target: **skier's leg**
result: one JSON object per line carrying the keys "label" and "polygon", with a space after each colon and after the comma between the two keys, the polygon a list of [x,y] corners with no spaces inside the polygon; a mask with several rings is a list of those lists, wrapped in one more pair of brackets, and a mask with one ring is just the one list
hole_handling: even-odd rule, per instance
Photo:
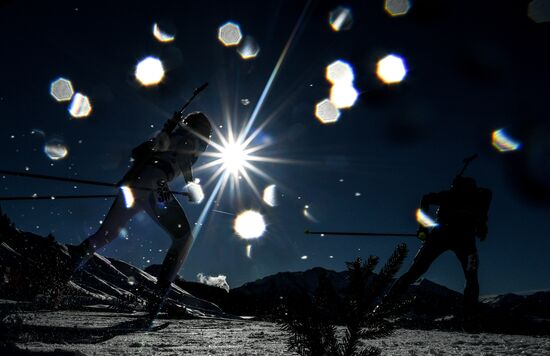
{"label": "skier's leg", "polygon": [[[407,290],[409,286],[413,283],[425,273],[436,258],[440,256],[447,249],[446,246],[435,239],[435,235],[431,240],[424,243],[420,248],[414,259],[413,263],[407,272],[404,273],[393,285],[390,290],[384,298],[384,303],[394,301],[401,297]],[[438,236],[437,238],[442,238],[442,236]]]}
{"label": "skier's leg", "polygon": [[158,278],[157,285],[157,294],[160,299],[156,303],[162,303],[162,299],[166,296],[171,284],[175,278],[187,256],[191,248],[193,241],[191,229],[186,216],[178,201],[173,197],[162,204],[158,204],[153,200],[146,212],[170,235],[172,242],[163,262]]}
{"label": "skier's leg", "polygon": [[135,205],[139,205],[139,196],[136,196],[137,199],[132,207],[126,207],[125,201],[123,196],[120,193],[115,199],[100,228],[92,235],[75,248],[74,254],[76,258],[74,268],[76,269],[86,263],[96,251],[110,243],[119,236],[121,231],[126,225],[129,219],[136,214],[138,209]]}
{"label": "skier's leg", "polygon": [[475,243],[475,237],[466,238],[466,242],[459,247],[454,249],[453,250],[460,262],[463,270],[466,282],[464,292],[464,305],[465,315],[469,314],[473,315],[476,314],[479,294],[478,269],[479,263],[479,259]]}

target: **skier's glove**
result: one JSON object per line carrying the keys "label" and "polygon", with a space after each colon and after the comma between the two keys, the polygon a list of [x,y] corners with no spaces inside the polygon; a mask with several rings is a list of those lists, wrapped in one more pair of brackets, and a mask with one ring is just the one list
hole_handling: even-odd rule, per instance
{"label": "skier's glove", "polygon": [[204,198],[204,194],[201,185],[194,182],[189,182],[186,187],[189,194],[188,197],[189,201],[193,203],[197,203],[197,204],[201,203]]}
{"label": "skier's glove", "polygon": [[417,238],[420,240],[424,242],[425,241],[427,237],[429,232],[428,229],[422,226],[420,226],[417,231],[416,234]]}
{"label": "skier's glove", "polygon": [[161,179],[157,181],[157,191],[156,189],[157,195],[157,200],[161,203],[170,201],[172,197],[172,195],[169,190],[169,187],[165,179]]}

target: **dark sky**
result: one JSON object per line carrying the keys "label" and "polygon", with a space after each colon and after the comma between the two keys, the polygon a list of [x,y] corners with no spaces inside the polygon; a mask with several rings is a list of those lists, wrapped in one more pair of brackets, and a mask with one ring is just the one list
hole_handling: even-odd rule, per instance
{"label": "dark sky", "polygon": [[[272,179],[252,175],[260,190],[272,183],[280,185],[281,203],[273,209],[263,204],[243,182],[240,196],[224,194],[217,209],[234,214],[246,209],[258,209],[269,223],[265,236],[252,242],[252,259],[245,257],[245,243],[232,232],[233,216],[211,211],[182,271],[183,277],[195,281],[197,273],[226,275],[231,287],[280,271],[304,270],[316,266],[342,270],[345,261],[375,253],[385,260],[398,242],[407,242],[411,251],[406,266],[421,243],[413,239],[382,238],[306,237],[304,228],[361,231],[415,232],[414,212],[423,193],[447,189],[466,155],[480,154],[467,173],[493,192],[488,239],[479,245],[481,262],[480,279],[482,294],[550,288],[550,129],[548,104],[550,75],[549,23],[534,23],[527,15],[527,1],[415,1],[409,14],[394,19],[384,12],[382,0],[362,1],[312,1],[256,120],[255,127],[273,117],[254,144],[270,139],[273,144],[258,155],[298,161],[292,164],[257,163]],[[125,173],[131,148],[151,136],[200,84],[207,80],[211,85],[191,107],[205,112],[218,126],[230,119],[239,128],[250,116],[307,1],[217,1],[201,0],[101,6],[94,2],[56,2],[55,7],[36,7],[13,1],[0,1],[0,168],[115,182]],[[2,208],[21,229],[44,235],[51,232],[62,242],[79,243],[96,229],[110,206],[110,200],[2,202]],[[344,110],[338,123],[324,126],[313,115],[315,104],[328,96],[330,86],[324,77],[325,67],[339,58],[353,65],[360,98],[352,109]],[[128,239],[118,239],[102,252],[141,266],[161,262],[170,239],[146,218],[136,217],[130,226]],[[0,176],[2,195],[110,193],[110,189]],[[82,120],[71,119],[65,103],[57,103],[49,94],[50,82],[61,76],[71,80],[76,90],[91,97],[93,114]],[[230,20],[239,23],[243,32],[254,37],[262,48],[257,58],[246,62],[216,39],[218,27]],[[405,58],[409,71],[403,83],[389,87],[380,83],[375,74],[376,61],[392,52]],[[460,291],[464,276],[454,256],[447,252],[432,267],[425,277]],[[153,88],[142,88],[134,78],[134,68],[142,57],[159,56],[167,70],[164,82]],[[351,30],[335,33],[328,25],[328,13],[340,4],[351,8],[355,20]],[[491,145],[491,132],[502,127],[523,144],[519,151],[499,154]],[[52,139],[63,140],[70,150],[65,160],[51,161],[43,152],[44,141]],[[155,41],[151,27],[158,20],[176,29],[176,40],[168,45]],[[193,225],[204,206],[182,203]],[[302,211],[306,203],[317,224],[305,218]],[[213,169],[196,174],[205,183]],[[30,134],[33,129],[43,130],[45,137]],[[241,104],[243,97],[250,100],[248,107]],[[182,190],[180,180],[172,188]],[[205,156],[197,164],[207,163]]]}

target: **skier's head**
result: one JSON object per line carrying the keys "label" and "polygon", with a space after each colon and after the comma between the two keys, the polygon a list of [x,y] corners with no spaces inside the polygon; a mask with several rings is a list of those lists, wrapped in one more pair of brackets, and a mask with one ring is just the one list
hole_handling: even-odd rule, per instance
{"label": "skier's head", "polygon": [[453,181],[451,188],[452,190],[462,192],[468,192],[473,191],[478,188],[474,179],[470,177],[456,176]]}
{"label": "skier's head", "polygon": [[186,130],[196,137],[199,144],[198,148],[201,153],[205,151],[208,145],[208,143],[212,134],[212,127],[210,122],[208,118],[201,112],[194,112],[187,115],[181,123],[180,127]]}

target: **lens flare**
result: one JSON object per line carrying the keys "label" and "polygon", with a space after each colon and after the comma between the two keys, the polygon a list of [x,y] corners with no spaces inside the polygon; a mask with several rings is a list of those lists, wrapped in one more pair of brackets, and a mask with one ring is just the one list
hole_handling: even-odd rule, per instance
{"label": "lens flare", "polygon": [[438,226],[438,223],[429,216],[424,212],[423,213],[422,209],[417,209],[416,214],[416,219],[418,223],[424,227],[434,227]]}
{"label": "lens flare", "polygon": [[271,207],[273,207],[277,206],[276,187],[277,186],[273,184],[266,187],[263,192],[263,199],[264,203]]}
{"label": "lens flare", "polygon": [[352,27],[353,21],[352,11],[349,8],[340,6],[330,12],[329,17],[329,23],[332,29],[336,32],[348,30]]}
{"label": "lens flare", "polygon": [[342,84],[346,84],[351,85],[353,82],[355,77],[353,68],[350,64],[342,60],[337,60],[326,67],[326,78],[331,84],[335,85]]}
{"label": "lens flare", "polygon": [[150,56],[140,61],[136,67],[135,74],[136,79],[144,86],[150,86],[155,85],[160,83],[164,77],[165,72],[162,63],[159,58],[154,57]]}
{"label": "lens flare", "polygon": [[228,22],[221,26],[218,31],[218,38],[221,43],[225,46],[237,46],[241,41],[243,36],[242,35],[239,25],[232,22]]}
{"label": "lens flare", "polygon": [[250,36],[245,36],[243,41],[240,44],[237,50],[237,51],[241,57],[242,58],[246,60],[256,58],[260,51],[260,48],[258,44],[254,38]]}
{"label": "lens flare", "polygon": [[44,152],[47,156],[50,159],[55,161],[58,160],[64,159],[68,154],[68,149],[64,144],[64,143],[58,140],[51,140],[47,142],[46,143],[44,147]]}
{"label": "lens flare", "polygon": [[123,196],[126,208],[131,208],[134,204],[135,201],[132,190],[127,186],[121,186],[120,188]]}
{"label": "lens flare", "polygon": [[161,42],[165,43],[174,41],[175,37],[175,35],[169,33],[161,29],[158,23],[153,24],[153,34],[156,39],[160,42]]}
{"label": "lens flare", "polygon": [[83,118],[88,116],[91,114],[92,108],[90,101],[88,97],[80,93],[76,93],[73,97],[68,110],[72,117],[77,118]]}
{"label": "lens flare", "polygon": [[246,239],[256,239],[262,236],[266,229],[266,225],[263,216],[259,213],[255,211],[251,210],[247,210],[238,215],[234,223],[234,230],[241,238]]}
{"label": "lens flare", "polygon": [[237,176],[244,167],[248,159],[248,155],[244,146],[242,143],[235,142],[231,142],[226,145],[221,153],[222,157],[221,156],[223,167],[234,175]]}
{"label": "lens flare", "polygon": [[251,259],[249,258],[251,258],[252,246],[253,245],[248,244],[246,247],[246,254],[247,258]]}
{"label": "lens flare", "polygon": [[391,54],[390,54],[379,61],[377,65],[377,75],[384,83],[388,84],[392,84],[401,82],[407,74],[407,70],[404,61],[401,57]]}
{"label": "lens flare", "polygon": [[329,124],[337,122],[340,116],[340,112],[336,105],[328,99],[325,99],[317,104],[315,110],[315,115],[320,122],[324,124]]}
{"label": "lens flare", "polygon": [[550,2],[546,0],[534,0],[529,3],[528,10],[528,17],[533,21],[537,23],[550,22]]}
{"label": "lens flare", "polygon": [[357,100],[358,94],[356,90],[352,84],[337,84],[332,87],[330,93],[330,101],[336,108],[341,109],[349,108],[353,106]]}
{"label": "lens flare", "polygon": [[318,221],[311,213],[309,210],[309,206],[307,205],[306,205],[303,210],[303,214],[305,218],[312,222],[317,223]]}
{"label": "lens flare", "polygon": [[72,84],[69,80],[63,78],[59,78],[52,82],[50,86],[50,93],[53,98],[59,102],[70,101],[74,94],[74,90]]}
{"label": "lens flare", "polygon": [[500,152],[509,152],[517,150],[520,148],[521,144],[517,141],[513,139],[502,129],[497,129],[492,134],[492,146]]}
{"label": "lens flare", "polygon": [[384,7],[386,12],[393,17],[397,16],[401,16],[407,14],[410,9],[411,6],[409,0],[385,0],[385,4]]}

